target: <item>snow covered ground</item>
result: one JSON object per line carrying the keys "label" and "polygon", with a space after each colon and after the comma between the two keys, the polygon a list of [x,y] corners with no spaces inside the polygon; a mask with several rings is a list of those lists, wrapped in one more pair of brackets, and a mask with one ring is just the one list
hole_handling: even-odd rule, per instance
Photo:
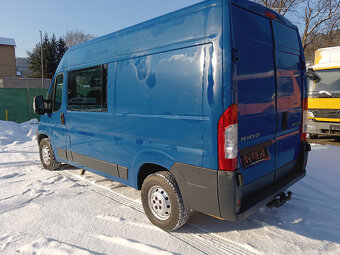
{"label": "snow covered ground", "polygon": [[263,208],[244,221],[238,223],[219,220],[193,211],[187,225],[172,233],[166,233],[151,225],[142,210],[139,191],[90,173],[80,176],[80,170],[63,164],[61,171],[45,171],[39,162],[38,148],[35,138],[37,122],[33,120],[22,124],[0,121],[0,254],[215,254],[340,254],[340,169],[339,165],[340,147],[313,144],[307,168],[309,172],[304,179],[292,187],[293,196],[292,200],[279,209]]}

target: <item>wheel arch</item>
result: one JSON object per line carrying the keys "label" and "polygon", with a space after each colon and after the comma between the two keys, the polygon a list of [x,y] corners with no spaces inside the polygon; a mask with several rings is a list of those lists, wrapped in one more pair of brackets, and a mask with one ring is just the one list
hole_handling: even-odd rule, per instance
{"label": "wheel arch", "polygon": [[49,138],[46,134],[42,133],[38,135],[37,140],[38,144],[40,144],[41,140],[45,138]]}
{"label": "wheel arch", "polygon": [[146,150],[148,151],[143,151],[136,155],[133,160],[132,169],[137,169],[134,171],[138,172],[137,177],[136,175],[135,183],[138,190],[140,190],[145,179],[148,175],[161,171],[170,171],[171,168],[174,163],[174,160],[167,154],[161,151],[155,150]]}
{"label": "wheel arch", "polygon": [[163,166],[151,163],[145,163],[140,167],[137,178],[137,182],[138,190],[141,190],[144,180],[151,174],[162,171],[169,171],[169,169],[167,169],[164,167]]}

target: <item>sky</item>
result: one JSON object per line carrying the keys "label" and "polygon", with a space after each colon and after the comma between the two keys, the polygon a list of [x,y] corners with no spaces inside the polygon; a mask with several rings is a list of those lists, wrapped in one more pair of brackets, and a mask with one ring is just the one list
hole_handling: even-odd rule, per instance
{"label": "sky", "polygon": [[120,1],[114,0],[55,0],[0,0],[0,37],[13,38],[16,43],[16,57],[27,57],[26,51],[32,51],[36,44],[40,42],[40,30],[49,35],[55,34],[57,38],[66,34],[67,31],[79,30],[86,34],[92,34],[96,37],[101,36],[156,17],[202,1],[200,0],[124,0]]}

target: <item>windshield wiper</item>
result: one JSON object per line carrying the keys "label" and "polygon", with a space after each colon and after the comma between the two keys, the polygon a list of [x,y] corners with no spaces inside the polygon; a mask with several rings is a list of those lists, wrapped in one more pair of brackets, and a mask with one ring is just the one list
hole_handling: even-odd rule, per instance
{"label": "windshield wiper", "polygon": [[326,90],[321,90],[320,89],[319,94],[325,94],[331,97],[334,95],[330,92]]}

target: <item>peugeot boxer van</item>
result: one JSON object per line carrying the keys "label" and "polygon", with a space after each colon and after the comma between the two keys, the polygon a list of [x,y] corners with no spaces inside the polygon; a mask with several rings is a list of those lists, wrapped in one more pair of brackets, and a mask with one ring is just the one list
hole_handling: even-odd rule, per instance
{"label": "peugeot boxer van", "polygon": [[63,162],[95,173],[140,190],[144,210],[151,222],[166,231],[171,231],[183,225],[188,219],[190,210],[196,210],[206,214],[232,221],[241,221],[264,205],[279,207],[290,198],[291,193],[284,193],[290,186],[305,176],[307,157],[310,146],[306,141],[307,93],[305,62],[298,29],[282,16],[253,2],[242,0],[209,0],[75,46],[69,49],[60,62],[46,98],[40,96],[35,98],[34,106],[37,114],[42,114],[38,131],[38,142],[42,165],[49,170],[58,169]]}

